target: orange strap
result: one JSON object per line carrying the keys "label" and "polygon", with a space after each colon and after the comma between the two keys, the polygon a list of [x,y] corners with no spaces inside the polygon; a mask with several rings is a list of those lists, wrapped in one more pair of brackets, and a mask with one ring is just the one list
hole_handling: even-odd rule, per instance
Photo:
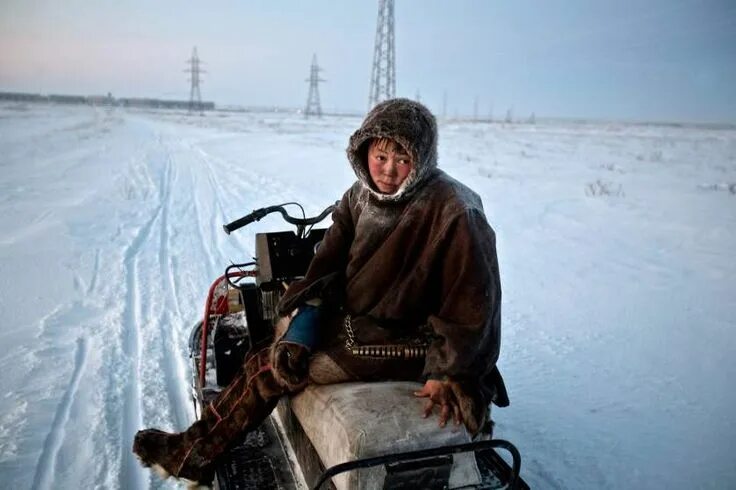
{"label": "orange strap", "polygon": [[[243,397],[249,393],[251,389],[251,385],[254,379],[259,375],[271,370],[271,364],[267,362],[259,367],[258,371],[256,372],[247,379],[246,388],[236,402],[235,407],[239,404]],[[180,464],[174,476],[178,478],[182,468],[189,457],[195,445],[203,438],[201,437],[196,439],[189,448],[182,459]],[[210,407],[218,420],[212,428],[208,432],[208,434],[215,430],[215,429],[222,420],[222,418],[217,411],[213,403],[211,403]],[[232,385],[229,389],[233,389]]]}

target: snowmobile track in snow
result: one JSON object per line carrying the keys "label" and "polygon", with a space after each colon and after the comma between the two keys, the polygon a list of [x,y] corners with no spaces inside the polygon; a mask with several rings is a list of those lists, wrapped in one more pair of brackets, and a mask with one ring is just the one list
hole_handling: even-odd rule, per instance
{"label": "snowmobile track in snow", "polygon": [[63,441],[70,415],[70,410],[79,386],[80,380],[86,364],[88,349],[86,337],[81,337],[77,339],[74,360],[74,365],[72,377],[58,407],[49,433],[44,444],[42,452],[37,464],[32,489],[52,489],[53,478],[56,472],[57,457]]}
{"label": "snowmobile track in snow", "polygon": [[[175,275],[171,250],[172,229],[170,217],[174,194],[172,188],[178,177],[177,164],[172,158],[171,149],[159,138],[157,148],[147,156],[148,170],[153,171],[156,203],[148,218],[124,253],[126,297],[123,315],[123,350],[128,368],[127,385],[125,389],[122,428],[121,469],[119,483],[121,487],[134,486],[138,488],[147,488],[149,475],[144,471],[131,451],[134,434],[143,426],[145,421],[158,418],[158,422],[178,428],[186,427],[190,421],[188,410],[189,403],[184,386],[187,378],[182,353],[179,348],[182,313],[176,296],[181,287]],[[144,399],[144,386],[143,371],[152,369],[160,371],[160,391],[152,401],[148,393]],[[151,412],[150,406],[143,405],[145,400],[155,405],[171,407],[170,413]]]}
{"label": "snowmobile track in snow", "polygon": [[[207,260],[207,268],[208,276],[214,278],[217,268],[213,251],[208,241],[203,237],[201,233],[197,233],[197,237],[203,253]],[[196,230],[205,230],[204,225],[205,221],[202,216],[202,210],[203,206],[201,202],[198,194],[196,190],[193,194],[195,224]],[[196,182],[196,177],[193,168],[190,167],[190,175],[192,183]]]}
{"label": "snowmobile track in snow", "polygon": [[121,489],[131,482],[136,482],[139,489],[144,487],[140,468],[131,451],[134,435],[142,423],[140,375],[140,327],[142,320],[140,312],[141,294],[138,283],[138,255],[144,242],[148,240],[153,225],[161,212],[160,205],[149,220],[141,229],[125,253],[124,263],[126,282],[126,296],[123,317],[123,351],[128,360],[130,376],[125,389],[122,428],[122,456],[120,478]]}
{"label": "snowmobile track in snow", "polygon": [[182,317],[176,297],[177,283],[172,268],[172,263],[169,250],[170,231],[168,218],[172,200],[171,189],[174,178],[173,174],[174,168],[170,152],[166,151],[166,167],[162,177],[160,191],[161,195],[162,209],[160,220],[160,241],[158,258],[161,278],[164,283],[164,291],[160,292],[165,298],[158,324],[161,335],[165,383],[169,405],[173,410],[175,426],[183,428],[188,425],[188,416],[186,412],[188,402],[182,395],[181,385],[185,377],[183,367],[180,363],[180,353],[176,350],[175,333],[172,323],[182,321]]}
{"label": "snowmobile track in snow", "polygon": [[94,261],[93,268],[90,281],[86,291],[87,296],[92,295],[96,288],[99,275],[100,267],[100,250],[98,247],[95,251],[95,256]]}

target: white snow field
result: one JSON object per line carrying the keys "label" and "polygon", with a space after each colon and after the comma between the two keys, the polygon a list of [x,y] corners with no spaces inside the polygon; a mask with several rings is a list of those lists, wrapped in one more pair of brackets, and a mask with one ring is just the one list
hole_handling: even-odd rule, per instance
{"label": "white snow field", "polygon": [[[523,477],[536,489],[736,488],[736,259],[736,174],[736,130],[689,127],[559,123],[520,125],[449,123],[440,125],[440,166],[479,192],[497,236],[504,294],[501,368],[510,391],[511,407],[495,410],[496,436],[514,441],[523,455]],[[186,342],[191,326],[200,314],[208,285],[230,262],[252,257],[255,231],[289,229],[275,215],[228,237],[220,226],[261,206],[297,200],[313,215],[339,198],[354,179],[343,152],[349,135],[360,123],[358,118],[307,120],[294,115],[213,113],[200,118],[175,113],[7,104],[0,111],[0,489],[174,488],[140,468],[130,450],[134,431],[146,426],[182,430],[192,419]]]}

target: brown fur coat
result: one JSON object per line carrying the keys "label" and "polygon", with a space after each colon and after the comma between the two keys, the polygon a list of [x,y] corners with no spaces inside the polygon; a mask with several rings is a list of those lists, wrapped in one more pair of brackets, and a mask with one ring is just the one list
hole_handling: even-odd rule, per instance
{"label": "brown fur coat", "polygon": [[[319,298],[334,311],[322,329],[322,347],[342,368],[363,378],[378,379],[392,378],[399,370],[404,378],[409,372],[418,379],[447,378],[457,382],[479,402],[506,406],[508,402],[502,380],[495,366],[499,354],[501,292],[494,233],[487,221],[478,195],[437,168],[437,131],[434,118],[424,106],[412,101],[400,99],[378,105],[351,138],[347,155],[359,180],[344,194],[333,214],[333,220],[303,280],[293,283],[281,300],[279,311],[284,316],[309,299]],[[415,163],[414,168],[400,189],[393,195],[380,194],[373,185],[366,166],[367,143],[376,136],[393,138],[411,152]],[[410,361],[363,359],[351,355],[344,347],[345,336],[343,321],[345,313],[351,313],[358,343],[392,343],[425,335],[432,342],[424,362]]]}

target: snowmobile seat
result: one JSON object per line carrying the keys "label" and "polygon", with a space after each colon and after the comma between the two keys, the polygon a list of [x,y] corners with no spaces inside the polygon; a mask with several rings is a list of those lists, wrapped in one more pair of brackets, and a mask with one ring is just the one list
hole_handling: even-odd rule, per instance
{"label": "snowmobile seat", "polygon": [[[464,427],[449,424],[444,428],[439,428],[437,415],[424,419],[422,415],[424,400],[412,394],[423,386],[414,382],[388,382],[372,383],[353,382],[319,386],[310,385],[302,392],[294,396],[280,407],[281,418],[287,420],[293,415],[291,423],[285,423],[291,432],[302,430],[311,447],[317,454],[322,467],[326,468],[352,460],[395,453],[470,442],[471,437]],[[336,489],[368,489],[383,488],[386,475],[386,467],[381,466],[342,473],[332,479]],[[454,455],[449,477],[450,489],[480,484],[481,476],[474,456],[471,452]],[[296,448],[298,458],[302,460],[300,449]]]}

